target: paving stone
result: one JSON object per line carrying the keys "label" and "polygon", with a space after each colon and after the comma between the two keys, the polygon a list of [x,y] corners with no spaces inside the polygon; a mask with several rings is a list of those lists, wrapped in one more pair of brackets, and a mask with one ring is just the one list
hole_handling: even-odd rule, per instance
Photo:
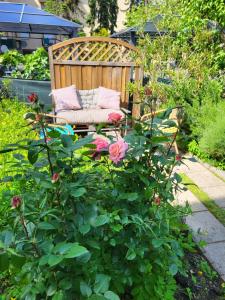
{"label": "paving stone", "polygon": [[194,181],[196,185],[197,185],[201,188],[206,187],[214,187],[223,186],[224,188],[224,182],[218,178],[209,171],[205,169],[205,171],[200,173],[192,172],[188,172],[187,175],[189,177]]}
{"label": "paving stone", "polygon": [[176,198],[175,204],[182,206],[185,206],[186,204],[186,202],[188,202],[192,210],[192,212],[207,211],[207,208],[194,196],[191,192],[187,190],[188,191],[179,192],[177,193]]}
{"label": "paving stone", "polygon": [[223,275],[223,279],[225,279],[225,242],[219,242],[217,243],[209,244],[206,246],[205,246],[203,250],[204,254],[213,266],[217,272],[221,275]]}
{"label": "paving stone", "polygon": [[200,173],[206,171],[207,169],[199,163],[198,162],[194,163],[189,161],[190,160],[183,160],[184,164],[182,164],[177,168],[181,171],[180,172],[190,173],[188,172],[193,172]]}
{"label": "paving stone", "polygon": [[209,243],[223,241],[225,241],[225,227],[208,211],[204,211],[202,212],[196,212],[189,216],[185,217],[185,222],[189,225],[193,232],[194,239],[197,241],[203,240]]}
{"label": "paving stone", "polygon": [[210,187],[205,187],[203,188],[204,192],[208,194],[209,198],[211,198],[219,207],[224,208],[225,208],[225,183],[224,186]]}

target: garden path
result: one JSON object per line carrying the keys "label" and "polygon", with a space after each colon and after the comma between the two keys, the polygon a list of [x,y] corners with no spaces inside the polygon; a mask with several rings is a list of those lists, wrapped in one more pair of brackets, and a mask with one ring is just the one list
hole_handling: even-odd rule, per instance
{"label": "garden path", "polygon": [[[185,221],[189,225],[193,232],[194,238],[197,241],[205,240],[207,244],[203,249],[204,254],[225,282],[225,228],[207,208],[190,190],[177,193],[177,203],[184,206],[187,200],[192,209],[192,215],[188,216]],[[180,173],[184,173],[198,186],[200,190],[207,194],[211,200],[213,200],[220,210],[225,210],[225,179],[224,172],[217,172],[214,168],[210,168],[207,164],[203,164],[199,162],[193,157],[190,156],[184,159],[185,165],[180,166],[176,171]]]}

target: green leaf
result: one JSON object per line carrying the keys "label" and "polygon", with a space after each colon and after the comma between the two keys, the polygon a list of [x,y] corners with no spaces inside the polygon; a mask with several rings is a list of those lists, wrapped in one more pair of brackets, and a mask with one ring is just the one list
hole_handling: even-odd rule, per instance
{"label": "green leaf", "polygon": [[110,281],[111,279],[110,277],[104,274],[97,274],[96,277],[94,288],[94,290],[96,294],[103,293],[104,293],[108,290]]}
{"label": "green leaf", "polygon": [[61,136],[61,140],[64,147],[67,148],[71,147],[73,145],[73,141],[71,137],[71,136],[63,134]]}
{"label": "green leaf", "polygon": [[130,248],[130,250],[129,248],[126,255],[126,259],[129,260],[134,260],[136,258],[136,254],[134,250]]}
{"label": "green leaf", "polygon": [[92,293],[92,289],[90,288],[86,282],[82,281],[81,281],[80,285],[80,289],[82,296],[86,297],[90,297]]}
{"label": "green leaf", "polygon": [[138,199],[138,193],[122,193],[120,197],[122,199],[127,199],[129,201],[134,201]]}
{"label": "green leaf", "polygon": [[42,266],[47,264],[48,263],[49,255],[46,255],[42,256],[39,260],[39,265]]}
{"label": "green leaf", "polygon": [[80,139],[73,144],[72,147],[69,148],[73,151],[74,151],[79,149],[83,147],[88,144],[90,144],[93,140],[93,135],[89,135],[84,138]]}
{"label": "green leaf", "polygon": [[81,197],[82,196],[87,192],[85,188],[81,187],[82,188],[78,188],[75,190],[71,190],[70,193],[73,197],[78,198],[76,197]]}
{"label": "green leaf", "polygon": [[9,259],[7,254],[6,253],[2,253],[1,255],[0,253],[0,272],[3,272],[9,268]]}
{"label": "green leaf", "polygon": [[48,262],[48,263],[50,266],[51,267],[56,265],[60,263],[64,258],[63,256],[51,255],[49,255]]}
{"label": "green leaf", "polygon": [[57,287],[56,283],[52,283],[48,288],[46,294],[47,292],[47,296],[52,296],[56,293]]}
{"label": "green leaf", "polygon": [[153,239],[152,242],[152,244],[154,248],[158,248],[162,246],[164,242],[162,239]]}
{"label": "green leaf", "polygon": [[91,228],[89,224],[87,224],[79,226],[79,229],[80,233],[84,234],[83,235],[87,234],[90,230],[90,228]]}
{"label": "green leaf", "polygon": [[75,258],[85,254],[89,252],[85,247],[79,245],[79,244],[75,244],[69,249],[70,250],[66,253],[65,258]]}
{"label": "green leaf", "polygon": [[91,221],[91,225],[94,227],[98,227],[103,225],[109,222],[109,216],[107,215],[101,215],[99,216],[98,216],[94,219]]}
{"label": "green leaf", "polygon": [[52,230],[56,229],[53,225],[47,222],[42,222],[38,224],[38,228],[44,230]]}
{"label": "green leaf", "polygon": [[178,268],[176,264],[172,264],[171,266],[170,264],[169,271],[170,272],[172,276],[176,275],[178,271]]}
{"label": "green leaf", "polygon": [[59,283],[59,287],[64,290],[69,290],[72,286],[72,284],[71,279],[67,278],[62,279]]}
{"label": "green leaf", "polygon": [[38,157],[38,153],[36,149],[30,148],[28,152],[28,159],[31,164],[33,164],[37,161]]}
{"label": "green leaf", "polygon": [[52,299],[53,300],[63,300],[64,299],[64,295],[63,291],[59,291],[56,293],[55,294]]}
{"label": "green leaf", "polygon": [[54,247],[53,252],[55,253],[64,254],[68,252],[74,244],[72,243],[60,242],[62,243],[59,243]]}
{"label": "green leaf", "polygon": [[120,299],[118,295],[111,291],[107,291],[104,295],[105,298],[109,300],[120,300]]}

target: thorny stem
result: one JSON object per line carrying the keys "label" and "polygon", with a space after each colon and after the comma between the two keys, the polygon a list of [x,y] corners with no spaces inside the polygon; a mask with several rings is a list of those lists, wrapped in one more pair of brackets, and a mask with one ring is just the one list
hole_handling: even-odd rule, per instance
{"label": "thorny stem", "polygon": [[104,158],[105,162],[106,162],[106,166],[110,175],[112,182],[112,183],[115,189],[116,185],[113,177],[113,175],[111,171],[110,167],[108,163],[107,158]]}
{"label": "thorny stem", "polygon": [[54,172],[53,170],[53,166],[51,161],[49,148],[47,142],[47,140],[45,128],[42,122],[41,121],[41,126],[43,133],[44,137],[44,141],[46,145],[47,152],[47,156],[50,168],[51,175],[53,176]]}
{"label": "thorny stem", "polygon": [[[27,240],[30,240],[29,234],[27,229],[24,217],[20,211],[20,220],[22,225],[24,229],[24,230]],[[38,257],[40,255],[39,251],[35,243],[33,242],[32,241],[32,245]]]}

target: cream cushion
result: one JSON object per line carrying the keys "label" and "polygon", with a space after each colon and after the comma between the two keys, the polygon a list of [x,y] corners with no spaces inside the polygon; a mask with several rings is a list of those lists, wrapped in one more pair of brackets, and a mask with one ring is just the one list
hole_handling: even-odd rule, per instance
{"label": "cream cushion", "polygon": [[70,124],[90,124],[107,123],[111,123],[108,119],[108,115],[111,113],[120,113],[124,119],[125,115],[121,110],[109,109],[85,109],[83,110],[78,110],[80,111],[72,110],[66,110],[58,112],[56,116],[56,123],[59,124],[65,124],[66,122]]}

